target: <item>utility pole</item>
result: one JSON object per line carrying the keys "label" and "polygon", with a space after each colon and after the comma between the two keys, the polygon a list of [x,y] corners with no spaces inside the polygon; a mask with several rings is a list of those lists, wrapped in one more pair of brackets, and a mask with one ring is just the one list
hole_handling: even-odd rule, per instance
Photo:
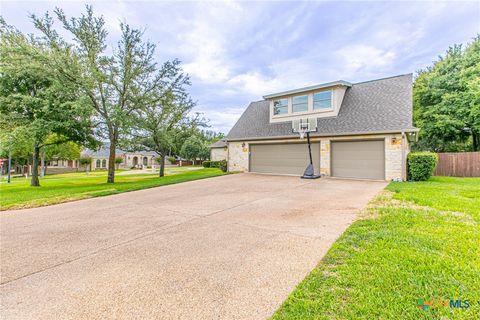
{"label": "utility pole", "polygon": [[7,182],[10,183],[11,179],[11,145],[10,147],[8,159],[8,169]]}

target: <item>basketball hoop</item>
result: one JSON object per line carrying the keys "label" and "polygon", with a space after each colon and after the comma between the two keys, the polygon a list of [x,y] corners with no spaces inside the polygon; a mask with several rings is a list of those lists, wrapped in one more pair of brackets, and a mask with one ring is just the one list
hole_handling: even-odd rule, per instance
{"label": "basketball hoop", "polygon": [[302,119],[296,119],[292,120],[292,132],[298,133],[302,140],[306,135],[307,137],[308,153],[310,161],[301,178],[306,179],[315,179],[320,178],[320,175],[316,174],[315,175],[313,162],[312,157],[310,137],[310,132],[317,132],[317,118],[304,118]]}
{"label": "basketball hoop", "polygon": [[307,128],[301,128],[298,130],[299,136],[300,134],[300,139],[304,139],[305,135],[307,131]]}

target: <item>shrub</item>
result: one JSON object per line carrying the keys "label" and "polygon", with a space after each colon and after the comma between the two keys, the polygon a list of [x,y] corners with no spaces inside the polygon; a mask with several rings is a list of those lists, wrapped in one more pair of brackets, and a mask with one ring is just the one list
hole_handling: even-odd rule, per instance
{"label": "shrub", "polygon": [[227,172],[227,161],[225,160],[220,160],[222,161],[218,161],[218,168],[220,168],[223,172]]}
{"label": "shrub", "polygon": [[213,161],[210,161],[206,160],[205,162],[204,160],[202,164],[204,168],[210,168],[211,166],[211,162]]}
{"label": "shrub", "polygon": [[167,159],[168,160],[170,164],[174,164],[176,160],[177,159],[173,156],[168,156]]}
{"label": "shrub", "polygon": [[433,173],[435,169],[438,159],[437,154],[428,152],[418,152],[414,153],[409,153],[408,158],[408,180],[415,181],[424,181],[429,179]]}
{"label": "shrub", "polygon": [[79,160],[79,164],[83,166],[86,166],[91,164],[92,162],[92,158],[90,157],[83,157],[85,158],[80,158]]}

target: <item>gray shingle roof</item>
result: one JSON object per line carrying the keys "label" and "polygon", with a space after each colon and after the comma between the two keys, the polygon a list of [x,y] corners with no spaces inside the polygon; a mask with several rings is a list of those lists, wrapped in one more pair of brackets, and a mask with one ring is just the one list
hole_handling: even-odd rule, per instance
{"label": "gray shingle roof", "polygon": [[[110,143],[106,142],[107,143],[103,143],[101,147],[97,150],[92,150],[88,149],[84,150],[81,154],[83,156],[100,158],[109,156],[109,153]],[[117,148],[115,152],[117,156],[119,156],[123,154],[140,154],[144,156],[155,156],[156,154],[155,152],[149,151],[135,151],[131,152],[123,150]]]}
{"label": "gray shingle roof", "polygon": [[211,148],[223,148],[227,146],[227,144],[226,140],[222,139],[223,140],[220,140],[208,146]]}
{"label": "gray shingle roof", "polygon": [[[354,84],[346,90],[343,102],[337,117],[319,118],[317,122],[318,126],[318,132],[311,135],[334,135],[375,132],[400,131],[414,129],[412,122],[412,73],[393,77],[370,81]],[[251,103],[227,135],[227,140],[235,140],[251,138],[266,138],[292,136],[297,136],[291,129],[291,121],[278,123],[269,123],[269,102],[264,100]]]}

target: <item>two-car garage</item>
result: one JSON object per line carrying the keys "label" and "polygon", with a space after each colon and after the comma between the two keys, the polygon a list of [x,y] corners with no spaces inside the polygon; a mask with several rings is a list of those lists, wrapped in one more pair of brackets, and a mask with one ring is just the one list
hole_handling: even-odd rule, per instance
{"label": "two-car garage", "polygon": [[[384,140],[358,140],[356,141],[331,141],[330,146],[330,162],[331,176],[336,177],[362,179],[385,180],[385,159]],[[305,168],[309,162],[308,153],[308,147],[306,143],[271,143],[267,144],[250,144],[249,172],[279,174],[302,175]],[[312,150],[312,157],[316,173],[320,172],[320,144],[318,141],[311,144]]]}

